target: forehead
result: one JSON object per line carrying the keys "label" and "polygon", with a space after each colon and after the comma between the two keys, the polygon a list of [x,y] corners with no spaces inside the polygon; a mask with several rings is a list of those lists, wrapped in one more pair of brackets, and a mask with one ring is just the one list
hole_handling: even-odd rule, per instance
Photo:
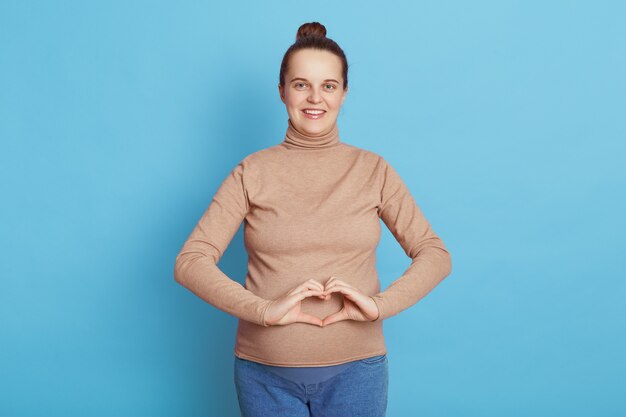
{"label": "forehead", "polygon": [[297,51],[293,54],[290,60],[288,73],[289,75],[288,79],[299,77],[305,78],[312,81],[333,78],[338,80],[342,79],[342,66],[341,59],[329,51],[312,49],[305,49]]}

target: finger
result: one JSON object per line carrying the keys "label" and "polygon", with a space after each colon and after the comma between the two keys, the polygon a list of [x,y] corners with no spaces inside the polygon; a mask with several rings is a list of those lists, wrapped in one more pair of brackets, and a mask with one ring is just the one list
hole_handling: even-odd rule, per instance
{"label": "finger", "polygon": [[331,276],[326,282],[324,286],[326,287],[327,286],[336,280],[336,277],[335,276]]}
{"label": "finger", "polygon": [[300,292],[302,291],[319,289],[317,290],[323,290],[323,287],[315,285],[313,282],[307,281],[299,285],[289,292],[288,295],[292,295]]}
{"label": "finger", "polygon": [[304,290],[298,293],[292,295],[292,297],[295,297],[296,302],[297,302],[309,297],[314,296],[324,295],[322,290],[316,289],[310,289],[308,290]]}
{"label": "finger", "polygon": [[292,290],[290,291],[289,295],[297,294],[297,293],[308,290],[314,290],[316,287],[311,283],[307,281],[308,282],[304,282],[296,287]]}
{"label": "finger", "polygon": [[[324,290],[324,286],[319,282],[313,279],[309,279],[309,280],[302,284],[301,283],[301,287],[304,286],[304,288],[311,289],[318,289],[322,292]],[[321,294],[317,297],[323,300],[327,300],[329,297],[323,294]]]}
{"label": "finger", "polygon": [[285,305],[289,311],[292,308],[305,298],[313,296],[322,295],[323,293],[319,290],[314,289],[312,290],[304,290],[298,293],[291,294],[286,298]]}
{"label": "finger", "polygon": [[347,295],[348,293],[353,294],[357,293],[359,291],[343,284],[336,283],[328,288],[325,289],[323,293],[328,294],[336,292],[341,292]]}
{"label": "finger", "polygon": [[314,279],[310,279],[306,282],[308,282],[312,284],[321,290],[325,289],[321,282],[318,281]]}
{"label": "finger", "polygon": [[318,317],[311,315],[310,314],[301,312],[298,317],[297,322],[299,322],[311,324],[322,327],[321,326],[323,325],[323,321]]}
{"label": "finger", "polygon": [[[306,287],[310,289],[317,288],[322,291],[324,290],[324,285],[320,283],[320,282],[314,279],[310,279],[306,282],[310,284]],[[322,294],[317,297],[323,300],[325,300],[329,298],[329,297],[323,294]]]}
{"label": "finger", "polygon": [[334,323],[337,322],[345,320],[348,318],[346,312],[345,314],[345,309],[342,309],[342,310],[332,314],[324,318],[322,326],[326,326]]}
{"label": "finger", "polygon": [[306,281],[295,287],[293,291],[295,291],[300,290],[305,288],[309,289],[313,289],[317,288],[321,290],[324,288],[322,284],[318,281],[314,279],[310,279]]}
{"label": "finger", "polygon": [[350,288],[355,288],[346,282],[342,280],[335,277],[333,277],[332,281],[329,280],[324,287],[324,289],[332,288],[334,286],[339,284]]}
{"label": "finger", "polygon": [[326,294],[329,294],[337,292],[343,295],[358,306],[361,307],[361,302],[365,301],[365,295],[358,290],[350,287],[340,286],[342,285],[337,285],[323,292]]}

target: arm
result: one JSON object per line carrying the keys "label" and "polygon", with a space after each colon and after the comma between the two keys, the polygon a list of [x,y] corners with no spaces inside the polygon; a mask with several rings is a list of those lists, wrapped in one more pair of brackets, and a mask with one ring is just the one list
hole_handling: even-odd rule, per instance
{"label": "arm", "polygon": [[244,165],[242,161],[233,169],[220,186],[208,207],[184,244],[175,261],[174,276],[176,281],[213,306],[238,318],[267,327],[264,320],[265,311],[271,302],[256,295],[237,282],[231,279],[218,268],[217,264],[249,210],[249,205],[243,179]]}
{"label": "arm", "polygon": [[380,316],[375,320],[382,320],[397,314],[415,304],[451,273],[451,257],[443,242],[434,232],[410,193],[405,183],[394,169],[381,156],[382,172],[382,178],[381,199],[378,213],[381,218],[412,261],[407,270],[384,291],[371,296],[378,306]]}

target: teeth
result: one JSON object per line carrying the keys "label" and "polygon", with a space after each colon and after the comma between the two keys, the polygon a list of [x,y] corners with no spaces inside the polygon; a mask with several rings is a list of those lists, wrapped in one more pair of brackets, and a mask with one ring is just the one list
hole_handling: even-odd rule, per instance
{"label": "teeth", "polygon": [[320,110],[304,110],[305,113],[312,114],[316,115],[321,114],[324,112]]}

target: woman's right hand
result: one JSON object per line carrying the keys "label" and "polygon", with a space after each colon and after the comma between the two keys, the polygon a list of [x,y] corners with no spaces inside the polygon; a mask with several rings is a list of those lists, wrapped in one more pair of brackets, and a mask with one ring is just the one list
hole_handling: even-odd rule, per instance
{"label": "woman's right hand", "polygon": [[301,301],[306,298],[313,296],[317,296],[322,299],[330,299],[330,294],[324,296],[324,286],[312,278],[296,287],[285,295],[272,301],[265,314],[265,323],[269,325],[284,325],[299,322],[313,324],[318,326],[322,326],[322,319],[312,315],[302,312],[301,307]]}

